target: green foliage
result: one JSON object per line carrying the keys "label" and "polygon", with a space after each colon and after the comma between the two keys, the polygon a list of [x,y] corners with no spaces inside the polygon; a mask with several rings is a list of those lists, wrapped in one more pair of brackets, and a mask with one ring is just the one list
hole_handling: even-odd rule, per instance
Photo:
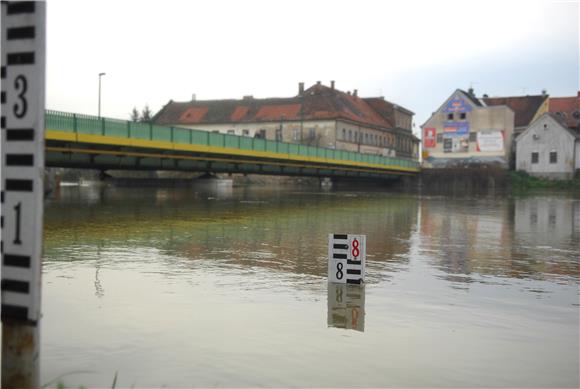
{"label": "green foliage", "polygon": [[551,180],[532,176],[523,171],[510,171],[510,180],[512,187],[519,189],[534,188],[543,188],[566,189],[580,189],[580,177],[578,174],[573,180]]}
{"label": "green foliage", "polygon": [[148,105],[145,105],[145,106],[142,111],[140,121],[146,123],[151,121],[152,117],[152,113]]}
{"label": "green foliage", "polygon": [[130,116],[130,120],[133,122],[140,122],[147,123],[151,121],[153,116],[153,114],[151,110],[148,105],[145,105],[140,114],[136,107],[133,108],[131,113]]}
{"label": "green foliage", "polygon": [[133,122],[138,122],[140,117],[139,111],[138,111],[136,107],[134,107],[132,111],[130,116],[130,120]]}

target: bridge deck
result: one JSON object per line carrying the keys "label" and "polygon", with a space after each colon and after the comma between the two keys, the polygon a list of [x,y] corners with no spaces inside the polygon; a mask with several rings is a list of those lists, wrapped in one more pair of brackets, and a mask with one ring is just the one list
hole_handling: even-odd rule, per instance
{"label": "bridge deck", "polygon": [[57,166],[102,169],[153,169],[277,174],[284,175],[304,175],[373,177],[414,174],[419,171],[418,162],[408,159],[396,158],[273,141],[248,137],[222,134],[176,127],[168,127],[54,111],[46,111],[46,134],[47,166]]}

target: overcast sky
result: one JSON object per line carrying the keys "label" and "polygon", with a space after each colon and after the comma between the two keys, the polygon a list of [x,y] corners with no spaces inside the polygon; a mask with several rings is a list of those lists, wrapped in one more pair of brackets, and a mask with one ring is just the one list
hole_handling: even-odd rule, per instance
{"label": "overcast sky", "polygon": [[319,80],[328,85],[334,79],[338,89],[345,91],[358,89],[360,96],[381,96],[414,111],[417,129],[456,88],[474,88],[478,95],[485,93],[494,96],[539,94],[544,87],[551,96],[575,95],[579,87],[579,8],[577,0],[393,1],[299,1],[143,1],[72,1],[52,0],[48,2],[47,41],[47,108],[97,115],[98,105],[98,72],[107,72],[102,81],[102,116],[128,119],[134,105],[140,109],[147,103],[155,113],[169,100],[186,101],[195,93],[198,100],[232,98],[252,95],[257,98],[294,96],[298,90],[298,82],[303,81],[308,86]]}

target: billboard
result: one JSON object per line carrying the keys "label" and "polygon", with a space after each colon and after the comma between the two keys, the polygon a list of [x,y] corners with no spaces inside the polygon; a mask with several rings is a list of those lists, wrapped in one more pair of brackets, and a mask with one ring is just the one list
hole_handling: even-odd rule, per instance
{"label": "billboard", "polygon": [[425,148],[432,148],[436,147],[436,129],[434,128],[425,128],[424,131],[424,137],[423,139]]}
{"label": "billboard", "polygon": [[444,133],[446,134],[450,134],[465,135],[469,134],[469,123],[467,122],[444,122],[443,127]]}
{"label": "billboard", "polygon": [[469,135],[448,134],[444,134],[443,144],[445,153],[464,153],[469,151]]}
{"label": "billboard", "polygon": [[444,108],[443,112],[447,113],[458,112],[471,112],[472,110],[472,106],[465,101],[464,99],[460,98],[454,98],[450,100]]}
{"label": "billboard", "polygon": [[504,138],[503,131],[499,130],[485,130],[477,132],[477,151],[484,152],[504,152]]}

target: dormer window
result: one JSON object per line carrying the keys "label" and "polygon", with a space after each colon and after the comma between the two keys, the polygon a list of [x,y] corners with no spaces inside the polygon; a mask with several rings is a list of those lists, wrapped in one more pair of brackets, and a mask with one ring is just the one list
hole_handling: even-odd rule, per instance
{"label": "dormer window", "polygon": [[461,120],[465,120],[466,118],[466,113],[460,113],[460,118]]}
{"label": "dormer window", "polygon": [[447,118],[449,120],[454,120],[454,114],[452,113],[448,113]]}

